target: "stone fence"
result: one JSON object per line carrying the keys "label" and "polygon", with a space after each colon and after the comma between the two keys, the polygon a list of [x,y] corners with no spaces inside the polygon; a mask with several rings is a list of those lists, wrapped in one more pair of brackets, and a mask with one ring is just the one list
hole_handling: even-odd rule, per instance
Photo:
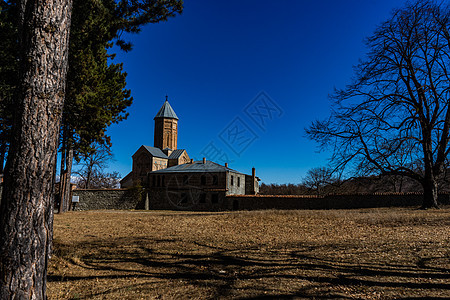
{"label": "stone fence", "polygon": [[[228,206],[236,209],[245,210],[268,209],[348,209],[365,208],[388,207],[397,207],[422,206],[423,193],[378,193],[376,194],[335,195],[329,195],[324,197],[295,195],[290,196],[278,195],[233,195],[227,197],[229,203]],[[442,205],[450,205],[450,194],[440,194],[437,201]]]}
{"label": "stone fence", "polygon": [[75,204],[75,210],[87,210],[110,209],[120,210],[137,209],[144,209],[144,205],[140,191],[135,189],[88,189],[84,190],[76,189],[73,192],[73,196],[79,196],[79,202]]}
{"label": "stone fence", "polygon": [[[361,208],[421,206],[423,197],[422,193],[380,193],[376,194],[334,195],[321,197],[310,195],[237,195],[226,196],[220,206],[211,207],[211,210],[248,210],[271,209],[352,209]],[[144,209],[145,205],[145,194],[143,190],[135,189],[95,189],[83,190],[77,189],[73,191],[73,196],[79,196],[79,201],[75,206],[75,210],[87,210],[110,209],[120,210],[139,209]],[[438,200],[441,205],[450,205],[450,194],[440,194]],[[2,189],[0,184],[0,197]]]}

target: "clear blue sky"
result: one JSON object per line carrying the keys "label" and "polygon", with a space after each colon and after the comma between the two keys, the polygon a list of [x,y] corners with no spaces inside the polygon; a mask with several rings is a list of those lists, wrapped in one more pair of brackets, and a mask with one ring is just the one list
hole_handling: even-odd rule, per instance
{"label": "clear blue sky", "polygon": [[[336,87],[343,87],[353,75],[352,68],[366,53],[364,38],[372,34],[377,25],[388,18],[392,9],[404,5],[404,0],[244,0],[215,1],[207,0],[185,0],[184,13],[164,23],[147,25],[140,34],[128,36],[135,48],[129,53],[118,52],[115,62],[124,62],[124,69],[128,74],[127,83],[134,99],[128,119],[110,128],[107,132],[112,138],[115,161],[110,163],[109,171],[119,171],[123,177],[131,171],[131,155],[142,145],[153,145],[154,117],[168,95],[169,101],[179,118],[178,148],[185,148],[192,158],[201,159],[207,151],[214,160],[219,161],[228,158],[231,168],[248,174],[254,166],[264,183],[299,183],[309,168],[324,166],[327,162],[329,153],[317,153],[317,146],[305,137],[304,130],[313,120],[328,117],[330,105],[328,95]],[[257,108],[262,116],[257,116]]]}

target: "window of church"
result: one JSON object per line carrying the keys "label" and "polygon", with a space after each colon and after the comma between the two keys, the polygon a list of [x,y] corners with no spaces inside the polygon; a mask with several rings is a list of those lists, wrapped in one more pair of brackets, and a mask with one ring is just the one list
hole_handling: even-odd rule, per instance
{"label": "window of church", "polygon": [[206,185],[206,176],[205,175],[201,175],[201,185]]}
{"label": "window of church", "polygon": [[199,204],[200,203],[206,203],[206,195],[207,194],[204,193],[200,194]]}
{"label": "window of church", "polygon": [[215,193],[211,195],[211,203],[213,204],[217,204],[218,202],[218,195],[219,194]]}
{"label": "window of church", "polygon": [[181,196],[181,203],[187,203],[188,201],[188,195],[186,193],[182,193]]}

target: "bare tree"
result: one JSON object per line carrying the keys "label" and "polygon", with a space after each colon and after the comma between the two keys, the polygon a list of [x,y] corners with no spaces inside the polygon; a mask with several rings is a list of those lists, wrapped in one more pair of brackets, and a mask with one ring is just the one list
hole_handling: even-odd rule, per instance
{"label": "bare tree", "polygon": [[52,242],[54,173],[56,165],[56,155],[58,135],[64,98],[71,10],[72,5],[71,0],[51,0],[43,1],[19,0],[20,14],[17,19],[20,23],[19,37],[20,49],[20,77],[21,81],[16,102],[17,108],[8,160],[6,165],[4,187],[0,210],[0,299],[46,299],[46,270]]}
{"label": "bare tree", "polygon": [[73,173],[80,177],[78,184],[80,187],[88,189],[88,188],[111,187],[111,185],[114,185],[114,179],[117,179],[119,173],[104,173],[104,169],[108,166],[108,162],[113,159],[113,155],[108,145],[95,143],[90,146],[90,151],[82,154],[77,164],[82,167]]}
{"label": "bare tree", "polygon": [[322,167],[316,167],[318,168],[313,168],[309,170],[303,180],[303,185],[310,189],[315,191],[318,196],[323,195],[323,189],[327,186],[331,185],[337,181],[333,176],[333,172],[330,168]]}
{"label": "bare tree", "polygon": [[105,172],[97,170],[93,170],[90,177],[89,186],[86,181],[87,177],[82,172],[76,183],[79,188],[90,189],[115,189],[120,187],[120,177],[121,179],[120,173],[116,172]]}
{"label": "bare tree", "polygon": [[322,148],[329,148],[333,150],[332,162],[335,167],[343,169],[349,167],[367,174],[397,175],[410,177],[420,182],[424,192],[423,208],[437,207],[438,184],[437,180],[444,170],[449,150],[449,134],[450,118],[449,101],[450,35],[449,31],[450,23],[449,7],[432,1],[424,0],[407,4],[404,8],[395,10],[390,19],[380,25],[372,36],[367,39],[368,57],[355,68],[355,77],[352,84],[341,90],[336,90],[332,97],[335,102],[333,112],[328,120],[314,122],[306,131],[310,138],[318,142]]}

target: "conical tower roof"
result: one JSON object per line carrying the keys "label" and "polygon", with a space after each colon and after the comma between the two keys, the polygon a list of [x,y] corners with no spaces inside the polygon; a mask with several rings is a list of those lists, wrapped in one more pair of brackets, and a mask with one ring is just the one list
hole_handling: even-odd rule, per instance
{"label": "conical tower roof", "polygon": [[178,118],[176,114],[171,106],[168,101],[166,95],[166,99],[163,105],[157,114],[154,119],[159,118],[170,118],[178,120]]}

